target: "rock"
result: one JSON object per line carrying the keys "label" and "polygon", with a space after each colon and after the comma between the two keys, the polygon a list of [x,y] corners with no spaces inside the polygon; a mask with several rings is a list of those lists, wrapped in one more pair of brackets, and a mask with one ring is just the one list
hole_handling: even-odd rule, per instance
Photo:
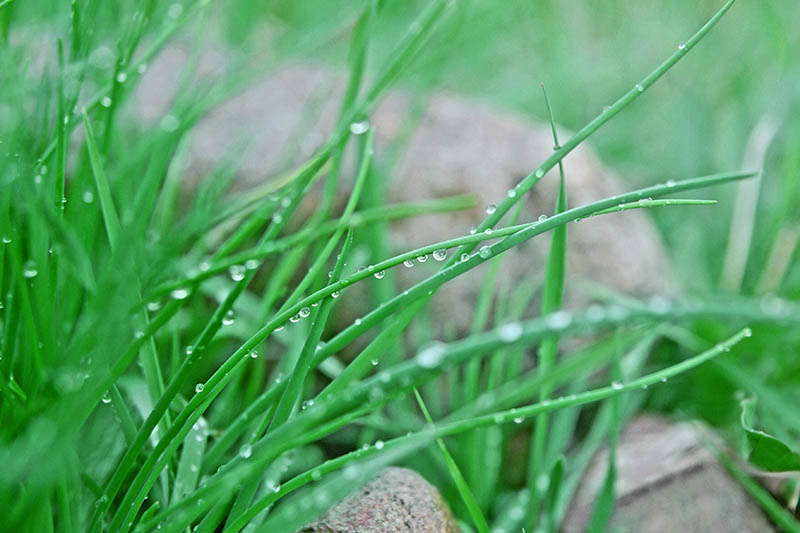
{"label": "rock", "polygon": [[[388,200],[394,202],[423,200],[459,193],[476,194],[480,207],[468,211],[421,217],[392,224],[393,249],[397,252],[465,234],[485,217],[485,205],[501,201],[509,189],[552,153],[553,141],[549,127],[450,93],[434,93],[388,179]],[[236,144],[247,138],[248,148],[238,180],[241,186],[254,186],[301,163],[322,143],[334,126],[345,81],[344,75],[314,65],[287,65],[226,102],[199,123],[193,134],[190,161],[195,173],[204,173],[221,160]],[[590,299],[576,287],[575,280],[588,279],[627,294],[640,295],[669,292],[668,262],[659,235],[645,212],[628,211],[568,225],[568,258],[567,307],[581,307]],[[565,159],[569,204],[575,206],[617,194],[627,189],[584,144]],[[167,111],[187,53],[169,46],[151,66],[134,96],[138,116],[147,121],[156,121]],[[445,285],[433,299],[434,316],[447,317],[462,331],[468,329],[485,267],[481,267]],[[407,127],[412,115],[410,97],[399,89],[388,92],[369,120],[376,133],[375,160],[380,165],[389,145]],[[550,238],[545,234],[509,252],[501,274],[513,289],[525,278],[542,279]],[[529,193],[520,222],[536,220],[541,214],[552,215],[559,179],[554,169]],[[353,318],[366,311],[364,292],[356,286],[344,294],[353,293],[342,305]],[[435,272],[435,260],[416,269],[397,268],[402,286]],[[204,71],[219,71],[225,63],[220,52],[202,54],[200,62]],[[344,183],[352,183],[352,171],[344,171]],[[562,143],[569,135],[562,131]],[[385,258],[368,258],[372,262]]]}
{"label": "rock", "polygon": [[300,531],[312,533],[382,533],[387,531],[425,533],[458,533],[459,529],[449,509],[435,488],[414,471],[403,468],[392,467],[386,469],[359,492],[350,496],[331,509],[321,518]]}
{"label": "rock", "polygon": [[[671,533],[679,531],[693,531],[729,533],[775,531],[757,505],[740,485],[730,477],[703,443],[695,427],[687,423],[674,423],[662,418],[647,416],[633,420],[620,435],[617,460],[616,504],[608,530],[644,533]],[[594,458],[571,505],[564,523],[563,533],[584,532],[592,511],[595,497],[603,481],[607,465],[607,451],[603,451]]]}

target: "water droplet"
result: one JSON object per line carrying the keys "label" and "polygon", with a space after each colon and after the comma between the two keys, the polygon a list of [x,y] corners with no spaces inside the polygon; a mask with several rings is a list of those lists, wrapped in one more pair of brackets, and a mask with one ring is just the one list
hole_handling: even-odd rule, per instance
{"label": "water droplet", "polygon": [[469,231],[470,235],[472,235],[476,234],[477,230],[477,228],[475,227],[471,227]]}
{"label": "water droplet", "polygon": [[461,262],[465,262],[469,260],[470,259],[470,255],[467,253],[462,253],[460,257]]}
{"label": "water droplet", "polygon": [[747,337],[751,337],[752,335],[752,330],[749,328],[745,328],[743,331],[744,336]]}
{"label": "water droplet", "polygon": [[170,292],[170,296],[174,299],[178,300],[182,300],[186,299],[189,295],[189,291],[187,289],[183,288],[179,288],[175,289]]}
{"label": "water droplet", "polygon": [[282,324],[278,326],[274,329],[274,332],[282,331],[285,327],[285,324]]}
{"label": "water droplet", "polygon": [[8,244],[12,242],[12,240],[11,238],[7,236],[3,236],[2,238],[2,242],[5,244]]}
{"label": "water droplet", "polygon": [[539,223],[540,222],[544,222],[549,217],[545,214],[541,214],[538,218]]}
{"label": "water droplet", "polygon": [[102,403],[107,404],[111,403],[111,399],[109,391],[105,391],[101,399]]}
{"label": "water droplet", "polygon": [[379,364],[379,360],[377,359],[372,359],[371,361],[371,365],[373,366],[377,366]]}
{"label": "water droplet", "polygon": [[231,279],[236,282],[243,280],[245,276],[245,267],[242,265],[233,265],[228,268]]}
{"label": "water droplet", "polygon": [[274,493],[278,493],[280,491],[281,485],[278,483],[273,483],[272,486],[272,490]]}
{"label": "water droplet", "polygon": [[640,84],[637,84],[635,87],[636,90],[641,93],[642,92],[644,91],[644,87]]}
{"label": "water droplet", "polygon": [[153,312],[158,311],[161,307],[161,302],[157,301],[151,301],[146,304],[146,306],[147,310]]}
{"label": "water droplet", "polygon": [[310,314],[310,309],[307,307],[302,307],[299,311],[299,313],[298,313],[300,317],[305,318],[309,316]]}
{"label": "water droplet", "polygon": [[678,45],[678,49],[681,50],[685,49],[686,45],[685,43],[681,43]]}
{"label": "water droplet", "polygon": [[106,108],[108,108],[111,106],[112,102],[111,98],[107,96],[104,96],[101,100],[100,105]]}
{"label": "water droplet", "polygon": [[485,235],[491,235],[493,233],[493,229],[491,228],[486,228],[484,232]]}
{"label": "water droplet", "polygon": [[82,200],[84,203],[91,204],[94,200],[94,195],[92,191],[91,190],[87,190],[83,192],[82,196]]}
{"label": "water droplet", "polygon": [[384,448],[385,444],[382,440],[377,440],[374,445],[376,450],[381,450]]}
{"label": "water droplet", "polygon": [[232,310],[228,310],[225,314],[222,320],[222,325],[227,326],[231,325],[235,322],[234,311]]}
{"label": "water droplet", "polygon": [[515,424],[519,424],[523,422],[524,418],[522,417],[516,417],[512,419]]}
{"label": "water droplet", "polygon": [[676,184],[677,183],[673,180],[667,180],[665,183],[666,186],[672,188],[670,187],[674,187]]}
{"label": "water droplet", "polygon": [[542,178],[544,175],[544,170],[540,168],[535,171],[535,177],[538,178]]}
{"label": "water droplet", "polygon": [[569,326],[572,320],[572,315],[568,311],[560,310],[548,316],[546,320],[547,326],[551,328],[556,330],[560,330],[565,328]]}
{"label": "water droplet", "polygon": [[486,211],[486,213],[490,215],[494,213],[495,212],[497,207],[496,204],[492,203],[491,203],[489,204],[488,204],[485,211]]}
{"label": "water droplet", "polygon": [[436,250],[432,253],[432,257],[437,261],[442,261],[446,259],[447,255],[447,250],[445,249],[439,249],[437,250]]}
{"label": "water droplet", "polygon": [[160,122],[161,129],[165,131],[170,132],[177,130],[180,125],[178,118],[172,114],[166,114]]}
{"label": "water droplet", "polygon": [[314,405],[314,401],[313,399],[309,399],[302,402],[301,407],[302,410],[305,410],[310,407]]}
{"label": "water droplet", "polygon": [[313,472],[312,470],[311,476],[312,480],[317,481],[318,481],[322,478],[322,474],[320,470],[314,470]]}
{"label": "water droplet", "polygon": [[616,390],[620,390],[623,388],[623,384],[621,382],[617,381],[613,381],[611,385],[612,389]]}
{"label": "water droplet", "polygon": [[244,265],[247,270],[253,270],[257,269],[259,265],[259,261],[256,259],[248,259],[245,263]]}
{"label": "water droplet", "polygon": [[482,246],[479,250],[479,256],[484,259],[488,259],[492,254],[490,249],[489,246]]}
{"label": "water droplet", "polygon": [[493,419],[494,423],[499,424],[503,423],[504,421],[504,419],[502,415],[500,414],[496,414]]}
{"label": "water droplet", "polygon": [[416,259],[419,263],[423,263],[427,261],[427,254],[423,254],[419,256],[418,255]]}
{"label": "water droplet", "polygon": [[194,347],[191,345],[190,345],[186,347],[185,352],[186,355],[191,355],[194,351]]}
{"label": "water droplet", "polygon": [[515,188],[514,190],[513,188],[508,190],[507,195],[509,198],[513,198],[516,197],[517,193]]}
{"label": "water droplet", "polygon": [[300,321],[300,316],[297,314],[296,314],[289,318],[291,323],[296,323]]}
{"label": "water droplet", "polygon": [[357,318],[354,320],[354,324],[357,326],[360,326],[362,322],[361,318]]}
{"label": "water droplet", "polygon": [[123,72],[119,72],[116,77],[116,81],[119,83],[123,83],[127,81],[127,73]]}
{"label": "water droplet", "polygon": [[501,326],[498,331],[498,335],[501,340],[505,342],[513,342],[519,339],[523,333],[523,329],[520,323],[516,322],[511,322]]}
{"label": "water droplet", "polygon": [[407,259],[403,261],[403,265],[407,268],[412,268],[414,265],[413,261],[411,259]]}
{"label": "water droplet", "polygon": [[179,3],[175,2],[169,6],[167,14],[169,18],[176,19],[181,15],[183,11],[183,6]]}
{"label": "water droplet", "polygon": [[445,345],[440,342],[432,342],[425,347],[416,357],[416,360],[419,365],[424,368],[433,368],[440,364],[445,354]]}
{"label": "water droplet", "polygon": [[142,63],[138,65],[136,69],[137,73],[142,74],[143,74],[147,71],[148,67],[148,66],[146,63]]}
{"label": "water droplet", "polygon": [[369,122],[365,120],[361,122],[355,122],[351,123],[349,127],[350,131],[353,135],[361,135],[367,132],[370,126]]}
{"label": "water droplet", "polygon": [[376,279],[381,279],[385,277],[385,271],[379,271],[373,274]]}
{"label": "water droplet", "polygon": [[334,291],[331,293],[331,297],[335,299],[339,297],[340,296],[340,292],[338,291]]}
{"label": "water droplet", "polygon": [[240,456],[245,459],[251,457],[252,453],[252,445],[248,444],[245,444],[240,448],[239,453]]}
{"label": "water droplet", "polygon": [[35,278],[38,274],[38,269],[36,264],[31,260],[29,260],[24,263],[22,273],[25,278],[30,279]]}
{"label": "water droplet", "polygon": [[661,383],[665,383],[667,382],[667,378],[666,377],[662,377],[660,380]]}
{"label": "water droplet", "polygon": [[204,388],[204,384],[202,383],[197,383],[195,387],[196,394],[202,392]]}

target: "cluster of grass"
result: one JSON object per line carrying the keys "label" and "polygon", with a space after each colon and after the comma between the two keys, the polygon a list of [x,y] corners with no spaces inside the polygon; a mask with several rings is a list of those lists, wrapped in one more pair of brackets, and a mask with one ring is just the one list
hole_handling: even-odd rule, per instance
{"label": "cluster of grass", "polygon": [[[570,206],[564,183],[570,176],[564,157],[642,96],[708,35],[733,4],[730,0],[658,66],[568,139],[559,139],[547,93],[540,99],[552,126],[555,152],[499,200],[473,234],[392,255],[385,227],[388,220],[470,207],[468,199],[455,197],[410,204],[386,204],[368,115],[392,84],[427,61],[443,62],[430,48],[463,24],[471,2],[430,0],[407,25],[392,1],[371,1],[350,5],[334,17],[301,2],[273,6],[276,15],[305,20],[314,39],[293,39],[295,48],[313,48],[346,31],[349,78],[335,128],[315,154],[289,176],[255,192],[228,192],[236,171],[235,158],[221,163],[185,197],[181,194],[189,140],[196,121],[255,76],[234,74],[213,83],[194,82],[191,61],[170,112],[152,129],[130,122],[123,109],[141,74],[176,33],[204,28],[218,6],[211,0],[188,3],[75,1],[51,10],[47,2],[0,1],[2,106],[0,182],[0,465],[0,493],[5,527],[17,531],[294,531],[390,463],[411,465],[440,487],[466,531],[557,530],[589,460],[602,445],[614,444],[622,424],[644,406],[707,418],[752,447],[754,463],[766,470],[796,470],[791,443],[800,428],[788,388],[795,365],[775,350],[797,350],[798,307],[779,297],[752,297],[741,269],[741,247],[729,246],[730,276],[738,297],[681,301],[613,299],[576,312],[561,310],[569,223],[628,209],[679,210],[685,218],[713,200],[671,196],[714,186],[714,193],[758,175],[754,172],[730,172],[668,181],[581,206]],[[488,262],[470,334],[446,344],[423,333],[406,338],[437,288]],[[539,306],[536,286],[503,294],[494,282],[504,252],[547,231],[553,234]],[[561,186],[552,217],[531,222],[501,222],[548,171],[559,166]],[[373,309],[342,330],[333,327],[340,292],[366,280],[376,285]],[[785,529],[798,529],[795,520],[727,457],[722,459]],[[614,454],[590,526],[603,531],[614,507]],[[407,261],[425,262],[427,278],[404,290],[396,290],[391,269]],[[237,36],[256,20],[254,2],[232,2],[228,22]],[[753,430],[752,401],[739,425],[738,389],[759,397],[757,425],[775,436]],[[559,357],[559,339],[577,335],[595,339],[580,351]],[[297,207],[313,187],[322,191],[315,211],[304,217]],[[355,176],[344,176],[342,160],[348,146],[357,152]],[[334,195],[347,182],[347,205],[337,213]],[[403,20],[404,33],[383,32],[387,20]],[[358,247],[369,250],[369,263],[356,265]],[[743,199],[740,217],[756,217]]]}

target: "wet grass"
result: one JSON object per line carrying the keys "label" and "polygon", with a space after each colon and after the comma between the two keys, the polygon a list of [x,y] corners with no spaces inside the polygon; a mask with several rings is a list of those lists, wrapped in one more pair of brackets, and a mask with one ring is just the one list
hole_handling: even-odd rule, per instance
{"label": "wet grass", "polygon": [[[265,13],[283,21],[295,44],[264,66],[265,73],[282,60],[323,48],[350,73],[336,124],[318,150],[297,169],[249,192],[232,189],[237,154],[185,190],[187,145],[198,119],[264,73],[230,72],[217,81],[192,83],[191,61],[171,110],[152,128],[138,123],[125,108],[146,67],[175,35],[201,35],[218,3],[104,2],[89,0],[47,10],[44,2],[0,2],[3,160],[0,164],[0,395],[0,498],[7,527],[16,531],[294,531],[389,464],[410,464],[439,487],[466,531],[558,530],[589,459],[603,444],[614,445],[623,423],[643,408],[706,420],[729,438],[724,463],[782,528],[798,528],[785,506],[797,506],[796,495],[780,503],[751,482],[740,465],[750,456],[764,470],[781,470],[800,428],[793,410],[796,362],[776,354],[797,352],[797,271],[792,262],[792,200],[772,194],[766,177],[800,169],[790,141],[778,147],[789,162],[741,172],[709,160],[696,175],[668,167],[657,181],[643,179],[630,192],[584,205],[569,205],[564,184],[569,178],[568,154],[609,123],[630,124],[632,110],[659,104],[645,96],[690,53],[704,55],[703,46],[733,4],[730,0],[676,47],[638,81],[629,79],[620,97],[560,142],[553,114],[561,115],[560,98],[536,97],[553,130],[555,151],[487,210],[486,219],[470,234],[396,254],[389,245],[388,221],[473,207],[471,197],[438,198],[414,204],[387,204],[368,116],[390,87],[402,82],[421,93],[455,78],[440,45],[474,15],[470,2],[435,0],[401,9],[389,2],[353,3],[334,16],[321,5],[277,4]],[[582,310],[561,310],[570,224],[631,209],[648,210],[669,231],[704,223],[720,209],[735,184],[746,198],[749,182],[762,189],[755,203],[737,202],[748,228],[731,230],[729,241],[745,238],[746,247],[694,242],[696,258],[675,270],[705,272],[704,255],[735,266],[735,285],[726,292],[687,282],[685,298],[639,301],[616,295]],[[441,286],[488,262],[470,333],[446,343],[431,337],[428,302]],[[545,233],[553,235],[543,285],[503,292],[497,276],[504,252]],[[552,216],[520,222],[520,201],[556,165],[562,182]],[[244,50],[255,19],[252,2],[229,2],[223,11],[234,43]],[[372,289],[367,313],[341,328],[341,293],[366,282]],[[606,528],[614,507],[614,454],[590,522],[596,532]],[[423,270],[425,278],[404,290],[396,289],[393,270],[404,264]],[[739,423],[739,390],[760,398],[745,427]],[[587,346],[565,354],[562,340],[574,336],[593,339]],[[316,209],[308,214],[298,208],[312,191],[321,191]],[[357,156],[352,177],[343,162],[349,146]],[[746,435],[758,435],[756,450],[740,446]],[[343,209],[334,200],[342,187],[348,191]],[[575,126],[579,114],[567,107],[565,120]],[[682,244],[670,248],[675,258],[686,252]],[[780,139],[793,139],[789,125]],[[721,235],[729,225],[715,221]]]}

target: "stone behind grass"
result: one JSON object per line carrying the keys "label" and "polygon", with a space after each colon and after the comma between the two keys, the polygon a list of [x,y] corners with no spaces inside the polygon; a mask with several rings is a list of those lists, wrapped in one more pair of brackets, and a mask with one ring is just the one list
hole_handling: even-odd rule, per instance
{"label": "stone behind grass", "polygon": [[419,533],[458,533],[459,529],[448,507],[435,488],[414,471],[403,468],[392,467],[387,469],[356,493],[350,496],[331,509],[320,519],[300,531],[310,533],[377,533],[405,531]]}
{"label": "stone behind grass", "polygon": [[[553,152],[553,140],[549,127],[450,93],[433,93],[419,113],[409,94],[398,89],[388,92],[369,120],[376,136],[375,167],[387,176],[387,202],[419,201],[456,194],[476,195],[478,208],[444,215],[430,215],[391,224],[394,252],[466,234],[486,216],[486,205],[502,201],[508,190]],[[219,107],[195,127],[191,145],[190,172],[200,176],[215,166],[237,145],[247,144],[237,183],[238,188],[257,186],[293,169],[322,144],[334,127],[345,82],[345,75],[313,65],[295,64],[283,67]],[[645,212],[629,211],[569,224],[568,246],[567,307],[580,307],[590,299],[582,290],[580,280],[587,280],[633,296],[670,292],[668,263],[659,235]],[[137,115],[146,122],[156,122],[168,112],[187,54],[178,46],[168,47],[147,71],[133,100]],[[575,206],[630,190],[597,157],[584,144],[565,159],[569,204]],[[468,330],[485,268],[479,268],[448,283],[433,297],[433,316],[446,318],[460,331]],[[508,252],[500,278],[512,288],[526,279],[542,280],[550,236],[542,235]],[[529,193],[520,222],[528,222],[553,213],[559,178],[555,168]],[[369,310],[363,283],[345,291],[338,319],[349,321]],[[396,268],[401,287],[434,273],[435,260],[412,269]],[[223,69],[226,56],[218,51],[201,54],[199,71],[209,74]],[[352,182],[352,162],[348,163],[341,179],[346,189]],[[310,194],[305,206],[306,213],[313,210],[318,194]],[[561,132],[562,143],[570,134]],[[499,225],[508,225],[509,215]],[[368,258],[372,263],[383,258]]]}

